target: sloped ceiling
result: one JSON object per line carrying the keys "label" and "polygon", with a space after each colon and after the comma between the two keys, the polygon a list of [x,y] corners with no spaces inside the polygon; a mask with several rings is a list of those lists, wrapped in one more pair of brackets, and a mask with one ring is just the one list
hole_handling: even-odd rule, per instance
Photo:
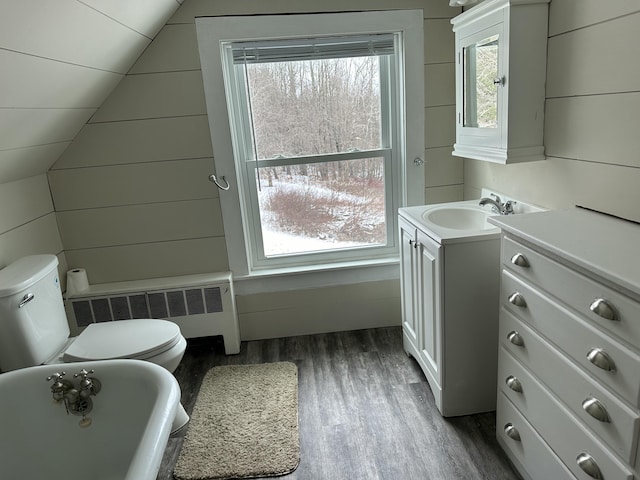
{"label": "sloped ceiling", "polygon": [[49,169],[126,73],[184,0],[7,0],[0,2],[0,184],[44,173]]}

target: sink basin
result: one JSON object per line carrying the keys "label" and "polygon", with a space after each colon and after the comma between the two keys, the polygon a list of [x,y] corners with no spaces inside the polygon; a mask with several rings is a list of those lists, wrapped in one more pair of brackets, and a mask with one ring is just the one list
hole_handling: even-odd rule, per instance
{"label": "sink basin", "polygon": [[[0,374],[0,422],[2,429],[0,440],[0,463],[2,467],[2,478],[69,480],[92,479],[155,480],[179,404],[180,389],[173,375],[160,366],[142,360],[108,360],[31,367]],[[67,414],[64,403],[52,401],[51,383],[45,379],[57,372],[68,372],[64,378],[77,382],[73,375],[83,369],[96,371],[91,375],[100,381],[101,387],[96,396],[91,396],[93,407],[84,420],[82,416]]]}
{"label": "sink basin", "polygon": [[492,213],[479,207],[471,206],[456,206],[449,205],[425,211],[422,216],[423,220],[429,223],[435,224],[444,228],[459,230],[482,230],[496,228],[488,223],[487,219]]}
{"label": "sink basin", "polygon": [[[498,216],[492,209],[490,205],[479,205],[478,199],[404,207],[399,209],[400,216],[426,233],[431,238],[441,244],[489,240],[500,237],[501,229],[489,222],[490,218]],[[514,198],[482,188],[481,198],[488,198],[494,195],[498,196],[504,201],[511,201],[514,208],[514,214],[520,214],[538,212],[544,209]]]}

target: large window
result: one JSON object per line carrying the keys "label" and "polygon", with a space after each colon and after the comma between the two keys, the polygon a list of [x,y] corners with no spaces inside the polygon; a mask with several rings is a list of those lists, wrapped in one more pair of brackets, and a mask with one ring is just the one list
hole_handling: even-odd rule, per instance
{"label": "large window", "polygon": [[[406,40],[404,30],[356,31],[342,31],[325,17],[348,17],[354,14],[236,18],[240,24],[249,19],[251,34],[243,34],[243,27],[231,34],[207,27],[211,22],[233,24],[231,19],[197,19],[199,41],[217,171],[229,179],[235,202],[222,202],[228,192],[220,193],[228,245],[233,244],[237,259],[230,255],[235,273],[249,273],[263,269],[288,268],[397,257],[397,208],[406,202],[408,183],[404,181],[406,156],[405,99]],[[315,32],[310,32],[304,27],[296,29],[298,34],[273,28],[275,19],[284,18],[289,24],[309,22],[312,16]],[[224,141],[231,146],[232,163],[219,160],[217,144]],[[224,92],[226,119],[213,107],[212,96]],[[264,28],[265,34],[256,35],[258,23]],[[207,32],[214,32],[215,42],[208,39]],[[209,70],[220,70],[220,75],[208,75]],[[225,122],[224,135],[217,129]],[[230,240],[235,231],[241,236]],[[243,249],[235,248],[241,239]],[[330,29],[317,27],[325,23]]]}

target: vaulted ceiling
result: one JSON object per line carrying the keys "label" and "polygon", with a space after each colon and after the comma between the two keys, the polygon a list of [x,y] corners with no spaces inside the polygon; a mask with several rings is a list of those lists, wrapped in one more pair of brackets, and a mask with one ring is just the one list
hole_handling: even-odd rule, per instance
{"label": "vaulted ceiling", "polygon": [[71,142],[82,127],[92,116],[184,0],[14,0],[0,2],[0,184],[45,173]]}

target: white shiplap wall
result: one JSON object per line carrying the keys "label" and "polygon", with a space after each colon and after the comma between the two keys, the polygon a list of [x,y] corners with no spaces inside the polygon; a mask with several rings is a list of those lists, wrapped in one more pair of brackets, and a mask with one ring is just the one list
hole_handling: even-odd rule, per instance
{"label": "white shiplap wall", "polygon": [[569,208],[577,204],[640,222],[640,114],[640,64],[637,60],[640,37],[640,3],[636,0],[619,0],[611,3],[595,0],[553,0],[550,5],[545,122],[545,146],[547,161],[506,166],[492,165],[476,161],[464,160],[465,198],[478,198],[482,187],[487,186],[527,201],[551,208]]}
{"label": "white shiplap wall", "polygon": [[0,268],[23,256],[38,253],[53,253],[59,256],[61,273],[67,266],[46,175],[47,171],[111,92],[180,3],[176,0],[115,0],[108,2],[93,0],[22,0],[0,3]]}
{"label": "white shiplap wall", "polygon": [[[50,171],[49,176],[66,252],[70,263],[93,271],[94,283],[221,270],[228,268],[217,191],[206,179],[214,169],[194,23],[194,16],[292,12],[291,2],[281,0],[225,2],[187,0],[169,21]],[[423,8],[425,12],[425,70],[428,87],[426,108],[427,128],[427,180],[426,200],[432,202],[462,198],[462,162],[449,157],[453,141],[454,91],[451,81],[453,77],[453,36],[448,20],[459,11],[438,0],[349,1],[349,10],[380,8]],[[297,4],[295,12],[345,10],[344,2],[333,0],[322,5]],[[86,227],[89,216],[96,219],[91,225],[95,231],[106,231],[99,243]],[[190,216],[183,213],[194,205],[201,207]],[[137,252],[135,262],[130,261],[128,250]],[[161,262],[157,262],[158,251],[166,252]]]}
{"label": "white shiplap wall", "polygon": [[35,176],[0,185],[0,267],[4,267],[17,259],[26,255],[44,253],[57,254],[60,264],[60,272],[64,272],[66,268],[66,261],[63,251],[62,243],[59,235],[51,198],[45,174]]}
{"label": "white shiplap wall", "polygon": [[[66,254],[70,265],[86,268],[93,283],[215,271],[229,269],[217,190],[207,179],[214,168],[195,31],[194,17],[208,15],[412,8],[423,8],[425,13],[425,48],[427,148],[426,153],[426,201],[433,202],[462,199],[462,161],[451,160],[450,151],[454,140],[453,37],[449,19],[460,11],[442,0],[368,0],[309,2],[246,0],[233,1],[186,0],[50,171],[49,177]],[[238,297],[243,339],[400,324],[399,281],[392,280],[353,285]]]}

